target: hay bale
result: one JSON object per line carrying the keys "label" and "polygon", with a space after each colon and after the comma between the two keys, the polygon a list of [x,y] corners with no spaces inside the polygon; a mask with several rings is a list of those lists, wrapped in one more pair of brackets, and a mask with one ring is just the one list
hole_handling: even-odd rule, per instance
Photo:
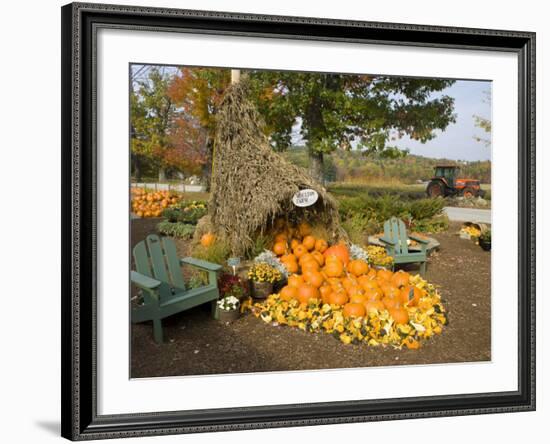
{"label": "hay bale", "polygon": [[[233,255],[242,255],[253,243],[254,237],[266,229],[279,216],[296,220],[307,220],[324,225],[330,236],[329,240],[336,240],[347,237],[340,223],[336,200],[303,169],[288,162],[273,151],[266,136],[262,130],[263,123],[254,106],[247,98],[247,84],[245,80],[230,86],[225,95],[217,116],[217,128],[214,145],[213,167],[208,219],[201,224],[197,236],[203,232],[202,228],[208,226],[221,239],[225,239],[229,244]],[[297,191],[308,188],[315,189],[319,195],[318,201],[310,207],[298,208],[292,202],[292,198]]]}

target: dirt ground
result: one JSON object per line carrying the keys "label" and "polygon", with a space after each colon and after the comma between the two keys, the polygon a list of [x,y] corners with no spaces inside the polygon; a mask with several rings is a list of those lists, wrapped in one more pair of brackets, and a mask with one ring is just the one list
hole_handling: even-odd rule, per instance
{"label": "dirt ground", "polygon": [[[443,333],[423,342],[423,347],[417,350],[369,347],[364,344],[346,345],[325,333],[311,334],[290,327],[269,325],[248,313],[234,323],[224,324],[210,318],[209,306],[198,307],[163,320],[165,343],[160,345],[154,343],[151,323],[133,324],[131,339],[131,378],[185,375],[195,375],[360,367],[482,361],[491,360],[491,318],[490,269],[491,255],[470,241],[460,239],[456,234],[461,224],[451,223],[449,230],[435,236],[441,245],[439,251],[432,254],[428,263],[427,280],[437,285],[448,313],[449,324],[444,328]],[[159,219],[137,219],[132,222],[132,246],[154,230]],[[183,256],[186,252],[186,245],[180,241],[178,248]]]}

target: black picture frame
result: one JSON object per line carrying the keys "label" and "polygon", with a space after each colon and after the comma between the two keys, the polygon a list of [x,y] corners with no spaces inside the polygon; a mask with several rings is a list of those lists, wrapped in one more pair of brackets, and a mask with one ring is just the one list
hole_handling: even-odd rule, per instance
{"label": "black picture frame", "polygon": [[[295,17],[273,16],[96,4],[74,3],[62,7],[62,98],[62,355],[62,436],[72,440],[111,438],[276,427],[525,411],[535,410],[535,33],[525,32]],[[97,414],[96,367],[96,179],[97,175],[95,137],[95,47],[96,31],[99,27],[200,33],[347,42],[514,52],[518,58],[519,74],[519,184],[519,224],[518,391],[339,402],[128,414],[101,416]]]}

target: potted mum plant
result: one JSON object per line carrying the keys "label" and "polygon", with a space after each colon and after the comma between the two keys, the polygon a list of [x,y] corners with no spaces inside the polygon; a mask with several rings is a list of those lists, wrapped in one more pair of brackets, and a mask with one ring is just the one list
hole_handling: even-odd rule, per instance
{"label": "potted mum plant", "polygon": [[219,321],[224,322],[230,322],[234,321],[238,319],[240,314],[240,302],[238,298],[231,295],[232,296],[227,296],[217,301],[216,306],[216,317]]}
{"label": "potted mum plant", "polygon": [[215,314],[215,318],[223,322],[236,320],[239,316],[240,301],[247,295],[246,285],[239,276],[228,274],[224,274],[220,277],[218,286],[220,290],[221,299],[217,301]]}
{"label": "potted mum plant", "polygon": [[492,230],[488,229],[481,233],[479,237],[478,242],[481,248],[485,251],[490,251],[491,249],[491,231]]}
{"label": "potted mum plant", "polygon": [[247,275],[250,283],[251,292],[251,296],[256,299],[266,299],[273,291],[273,284],[282,279],[282,273],[274,267],[266,263],[260,262],[262,263],[254,263],[249,270]]}

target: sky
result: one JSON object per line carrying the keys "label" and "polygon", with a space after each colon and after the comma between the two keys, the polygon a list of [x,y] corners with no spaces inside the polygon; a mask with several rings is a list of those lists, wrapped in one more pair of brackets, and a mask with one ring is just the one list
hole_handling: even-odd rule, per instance
{"label": "sky", "polygon": [[491,106],[490,99],[491,85],[490,81],[460,80],[455,83],[440,93],[455,98],[455,105],[456,123],[449,125],[444,132],[438,130],[435,138],[423,144],[405,137],[394,143],[400,148],[408,148],[412,154],[435,158],[444,158],[456,160],[466,160],[471,161],[491,159],[491,146],[486,147],[484,143],[475,140],[474,135],[480,136],[484,138],[490,138],[490,134],[484,132],[475,126],[473,115],[477,115],[486,118],[491,118]]}

